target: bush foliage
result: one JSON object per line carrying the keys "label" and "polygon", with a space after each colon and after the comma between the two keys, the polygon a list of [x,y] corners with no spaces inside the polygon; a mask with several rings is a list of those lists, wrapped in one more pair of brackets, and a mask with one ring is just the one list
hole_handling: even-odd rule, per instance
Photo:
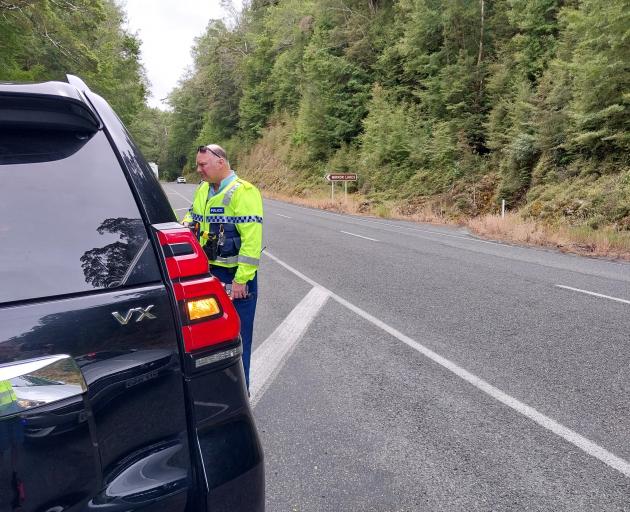
{"label": "bush foliage", "polygon": [[171,160],[190,163],[192,140],[212,140],[230,145],[245,173],[253,171],[260,184],[278,190],[282,182],[275,172],[260,173],[272,160],[282,171],[287,192],[320,187],[325,172],[356,172],[361,176],[356,188],[375,201],[398,200],[413,202],[436,196],[454,216],[491,212],[504,198],[510,208],[520,207],[528,217],[588,226],[612,225],[618,229],[629,229],[627,171],[629,165],[630,41],[627,36],[630,14],[628,0],[508,0],[492,2],[485,0],[252,0],[229,29],[219,22],[210,24],[206,34],[197,41],[196,66],[171,97],[174,112],[168,148]]}
{"label": "bush foliage", "polygon": [[[161,113],[144,107],[147,83],[138,59],[139,41],[122,28],[122,12],[114,0],[67,0],[75,8],[66,10],[50,0],[0,0],[0,79],[10,80],[62,78],[65,71],[79,74],[111,101],[152,159],[173,172],[192,171],[197,144],[216,142],[228,148],[233,166],[241,173],[253,173],[261,186],[301,193],[322,186],[326,172],[356,172],[361,176],[356,189],[373,201],[402,200],[414,204],[435,196],[452,216],[492,212],[504,198],[510,209],[520,208],[528,217],[577,225],[629,229],[627,172],[630,167],[630,4],[623,0],[251,0],[234,20],[212,20],[193,48],[194,66],[168,98],[173,112]],[[269,170],[270,162],[282,169],[283,180]]]}

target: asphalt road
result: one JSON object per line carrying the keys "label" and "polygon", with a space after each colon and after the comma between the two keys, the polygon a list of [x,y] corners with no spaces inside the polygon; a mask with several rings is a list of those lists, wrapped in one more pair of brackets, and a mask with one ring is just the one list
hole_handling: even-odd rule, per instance
{"label": "asphalt road", "polygon": [[[630,509],[630,265],[480,240],[459,229],[336,214],[265,200],[265,248],[259,276],[259,302],[254,334],[253,405],[266,456],[268,511],[487,511],[510,510],[597,511]],[[177,213],[183,215],[195,190],[194,185],[163,185]]]}

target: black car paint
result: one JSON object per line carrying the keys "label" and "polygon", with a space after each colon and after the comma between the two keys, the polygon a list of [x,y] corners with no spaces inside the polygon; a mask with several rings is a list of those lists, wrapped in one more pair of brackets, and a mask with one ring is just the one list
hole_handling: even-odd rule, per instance
{"label": "black car paint", "polygon": [[[245,390],[243,369],[239,357],[214,366],[212,370],[195,371],[190,354],[183,353],[189,407],[188,414],[193,420],[196,431],[191,440],[197,462],[197,479],[207,490],[206,504],[210,510],[236,511],[241,510],[254,512],[264,509],[264,469],[262,448],[256,432],[247,394]],[[127,175],[137,196],[137,201],[153,224],[176,220],[162,188],[154,186],[157,178],[115,113],[103,99],[92,93],[87,93],[88,98],[103,120],[108,135],[121,163],[129,171]],[[227,492],[229,478],[210,480],[207,475],[244,475],[239,479],[235,479],[231,491]],[[217,390],[213,395],[221,397],[220,404],[209,404],[203,397],[208,395],[208,390]],[[231,422],[240,427],[241,437],[236,439],[226,427]],[[201,446],[214,446],[223,447],[223,452],[205,453]],[[209,421],[206,411],[207,407],[220,409]],[[211,348],[196,355],[201,358],[217,350]],[[252,489],[252,493],[243,493],[242,488]],[[161,259],[164,276],[167,272]],[[154,247],[160,246],[154,237]],[[173,312],[177,312],[177,306],[173,303]],[[238,496],[237,502],[233,502],[234,496]],[[200,510],[205,505],[197,504]],[[240,509],[238,502],[243,502]]]}
{"label": "black car paint", "polygon": [[[264,509],[264,479],[263,456],[246,395],[242,366],[238,357],[197,369],[192,356],[183,353],[179,318],[160,248],[151,225],[176,220],[162,189],[122,123],[103,99],[88,91],[76,93],[89,99],[90,109],[97,113],[134,196],[151,243],[149,249],[159,266],[158,280],[138,286],[73,294],[44,300],[26,300],[0,306],[0,364],[48,354],[68,353],[79,363],[89,389],[83,396],[33,409],[13,418],[9,424],[0,419],[0,438],[6,438],[0,445],[0,512],[19,509],[37,511],[55,510],[234,511],[259,511]],[[111,313],[151,305],[154,318],[121,325]],[[46,90],[46,84],[38,84],[36,94]],[[52,85],[49,93],[53,97],[59,87]]]}

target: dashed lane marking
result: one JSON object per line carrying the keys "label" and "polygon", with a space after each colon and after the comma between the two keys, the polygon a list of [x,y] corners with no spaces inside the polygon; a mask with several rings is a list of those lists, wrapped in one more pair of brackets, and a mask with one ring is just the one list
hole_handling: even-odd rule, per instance
{"label": "dashed lane marking", "polygon": [[339,231],[342,233],[353,236],[372,241],[377,242],[379,240],[368,237],[345,231],[341,230],[343,231]]}
{"label": "dashed lane marking", "polygon": [[[346,221],[355,225],[360,224],[373,224],[381,228],[388,227],[410,231],[417,233],[423,233],[445,237],[480,243],[509,247],[510,246],[504,243],[476,238],[469,236],[458,235],[440,232],[432,230],[420,228],[413,226],[406,226],[378,220],[378,221],[355,217],[356,216],[340,214],[332,212],[322,212],[314,209],[293,204],[288,206],[308,211],[313,216],[324,218],[332,216],[342,217]],[[417,235],[421,238],[433,241],[437,240],[419,235]]]}
{"label": "dashed lane marking", "polygon": [[630,304],[630,300],[627,300],[610,296],[589,291],[568,286],[556,284],[555,286],[559,288],[565,289],[577,292],[611,300],[626,304]]}
{"label": "dashed lane marking", "polygon": [[192,201],[191,199],[187,197],[176,191],[170,190],[172,189],[166,189],[166,188],[164,189],[167,195],[171,194],[169,195],[175,194],[181,197],[187,201],[189,203],[193,202]]}
{"label": "dashed lane marking", "polygon": [[570,443],[589,455],[597,459],[626,476],[630,478],[630,463],[583,436],[552,419],[524,403],[509,395],[451,361],[412,339],[384,322],[320,285],[278,258],[266,251],[265,255],[297,276],[319,289],[322,294],[327,293],[331,298],[396,338],[475,387],[513,410],[521,414]]}

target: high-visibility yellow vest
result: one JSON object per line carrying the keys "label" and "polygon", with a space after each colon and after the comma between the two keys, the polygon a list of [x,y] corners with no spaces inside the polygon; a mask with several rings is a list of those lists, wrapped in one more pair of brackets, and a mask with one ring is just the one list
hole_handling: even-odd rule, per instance
{"label": "high-visibility yellow vest", "polygon": [[[196,190],[192,206],[183,218],[182,222],[200,222],[200,232],[221,233],[217,260],[211,260],[210,264],[229,268],[238,267],[234,279],[238,283],[244,284],[253,278],[258,267],[262,248],[262,234],[263,208],[261,195],[258,189],[250,183],[237,177],[222,190],[213,196],[209,194],[209,183],[203,182]],[[202,236],[200,240],[201,245],[205,245],[206,241]]]}
{"label": "high-visibility yellow vest", "polygon": [[2,380],[0,383],[0,410],[5,407],[8,406],[17,401],[17,396],[16,396],[10,381],[6,380]]}

